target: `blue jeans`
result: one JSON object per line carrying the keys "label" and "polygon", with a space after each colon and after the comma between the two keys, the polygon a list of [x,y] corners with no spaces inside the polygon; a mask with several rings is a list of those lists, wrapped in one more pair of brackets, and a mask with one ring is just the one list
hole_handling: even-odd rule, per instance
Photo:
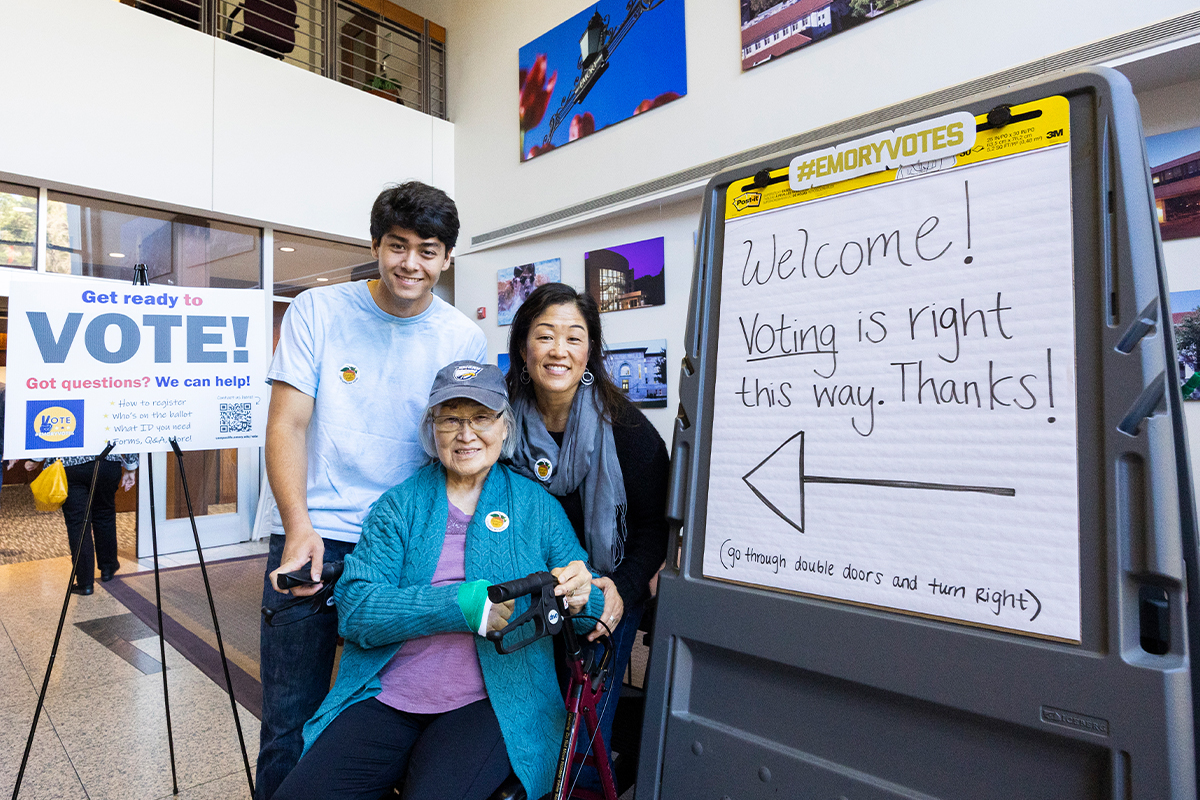
{"label": "blue jeans", "polygon": [[[307,603],[278,613],[272,626],[260,619],[260,673],[263,692],[259,756],[258,754],[255,800],[269,800],[299,759],[303,748],[302,728],[315,713],[324,699],[330,687],[337,640],[337,616],[335,608],[314,615]],[[263,606],[276,610],[294,598],[290,595],[279,593],[270,585],[269,573],[280,566],[285,536],[271,535],[263,593]],[[355,544],[324,539],[324,561],[342,560],[353,548]]]}
{"label": "blue jeans", "polygon": [[[621,620],[612,636],[614,651],[604,695],[600,702],[600,733],[611,763],[612,754],[611,741],[613,722],[622,687],[623,679],[643,612],[643,604],[626,608]],[[597,770],[591,766],[583,766],[578,769],[577,787],[590,789],[599,792],[601,785]],[[581,742],[586,740],[581,735]],[[586,726],[583,731],[586,735]]]}

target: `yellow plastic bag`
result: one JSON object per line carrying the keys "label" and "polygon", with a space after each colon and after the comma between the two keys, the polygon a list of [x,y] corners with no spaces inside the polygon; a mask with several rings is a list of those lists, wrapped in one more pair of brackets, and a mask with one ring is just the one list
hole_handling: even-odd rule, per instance
{"label": "yellow plastic bag", "polygon": [[67,497],[68,487],[64,467],[61,460],[55,460],[46,466],[43,470],[30,484],[37,510],[42,511],[54,511],[59,509]]}

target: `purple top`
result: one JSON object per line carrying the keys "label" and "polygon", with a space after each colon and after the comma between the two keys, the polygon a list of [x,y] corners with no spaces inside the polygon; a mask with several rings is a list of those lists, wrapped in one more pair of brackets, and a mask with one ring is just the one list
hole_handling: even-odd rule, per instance
{"label": "purple top", "polygon": [[[473,633],[440,633],[407,640],[380,673],[382,689],[377,699],[388,706],[411,713],[431,714],[451,711],[487,697]],[[465,578],[464,558],[466,533],[470,517],[451,503],[443,547],[431,583],[434,587],[463,582]]]}

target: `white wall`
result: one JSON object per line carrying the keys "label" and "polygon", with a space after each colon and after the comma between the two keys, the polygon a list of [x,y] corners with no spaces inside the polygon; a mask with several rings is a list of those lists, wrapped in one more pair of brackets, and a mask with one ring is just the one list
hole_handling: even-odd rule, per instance
{"label": "white wall", "polygon": [[[1157,88],[1139,95],[1144,132],[1149,136],[1200,126],[1200,80],[1192,80]],[[1184,291],[1200,289],[1200,238],[1163,241],[1163,251],[1167,269],[1169,291]],[[1200,402],[1185,402],[1183,406],[1194,478],[1200,477],[1200,431]],[[1200,505],[1200,482],[1195,487],[1198,507]],[[1200,71],[1200,65],[1195,66],[1196,71]]]}
{"label": "white wall", "polygon": [[0,0],[0,30],[4,35],[4,119],[0,126],[0,174],[69,186],[94,194],[144,200],[335,236],[367,239],[369,206],[383,184],[415,178],[453,189],[453,125],[109,0]]}
{"label": "white wall", "polygon": [[[413,10],[431,15],[448,28],[450,112],[456,126],[457,197],[465,226],[456,271],[456,305],[474,319],[476,307],[486,306],[488,317],[482,322],[492,355],[505,349],[508,329],[496,325],[495,271],[555,256],[563,259],[563,280],[582,289],[584,251],[661,235],[667,237],[666,306],[603,315],[606,340],[668,339],[669,408],[647,413],[668,442],[677,400],[676,386],[692,264],[692,233],[698,226],[700,201],[692,199],[608,218],[486,250],[469,252],[470,237],[709,161],[1193,10],[1195,3],[1170,0],[1139,4],[1120,0],[1047,4],[1033,0],[991,0],[987,3],[924,0],[834,38],[743,74],[740,69],[739,13],[737,0],[686,0],[688,95],[680,100],[526,163],[518,162],[517,61],[519,48],[590,4],[586,0],[552,3],[516,0],[501,4],[452,0]],[[1188,127],[1178,119],[1200,108],[1200,86],[1188,83],[1189,111],[1179,111],[1177,86],[1162,86],[1148,103],[1159,109],[1146,123],[1149,133],[1161,125]],[[570,78],[560,74],[558,86],[569,85]]]}
{"label": "white wall", "polygon": [[677,376],[682,355],[684,319],[690,291],[694,258],[693,233],[698,227],[700,199],[644,209],[638,212],[606,219],[525,244],[497,248],[458,258],[456,265],[455,305],[474,320],[477,307],[487,307],[487,318],[479,322],[488,339],[489,357],[494,364],[498,353],[507,352],[509,326],[498,326],[496,313],[497,297],[496,272],[500,269],[554,257],[562,260],[562,281],[583,290],[585,251],[662,236],[665,240],[665,306],[606,313],[601,316],[607,344],[650,339],[667,339],[668,406],[664,409],[643,410],[668,444],[678,403]]}
{"label": "white wall", "polygon": [[[1041,0],[922,0],[879,19],[745,73],[741,73],[739,3],[735,0],[686,0],[688,96],[529,162],[518,162],[518,48],[590,5],[588,0],[513,0],[503,3],[442,2],[448,30],[450,115],[457,127],[456,162],[457,182],[467,237],[483,233],[715,159],[1154,22],[1196,9],[1195,0],[1096,0],[1048,3]],[[561,74],[550,108],[556,108],[572,77]]]}

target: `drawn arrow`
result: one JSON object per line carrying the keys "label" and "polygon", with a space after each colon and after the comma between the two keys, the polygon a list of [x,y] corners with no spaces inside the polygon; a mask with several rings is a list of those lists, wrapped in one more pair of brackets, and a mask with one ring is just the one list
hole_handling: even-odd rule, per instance
{"label": "drawn arrow", "polygon": [[[775,514],[802,533],[804,532],[804,515],[805,511],[804,494],[806,483],[862,485],[903,489],[978,493],[1009,497],[1015,496],[1017,490],[1010,488],[925,482],[806,475],[804,463],[804,431],[800,431],[787,439],[746,474],[742,478],[751,491]],[[799,486],[798,499],[799,503],[798,522],[779,508],[750,480],[761,468],[796,441],[800,440],[798,446],[793,446],[797,451],[798,482]]]}

